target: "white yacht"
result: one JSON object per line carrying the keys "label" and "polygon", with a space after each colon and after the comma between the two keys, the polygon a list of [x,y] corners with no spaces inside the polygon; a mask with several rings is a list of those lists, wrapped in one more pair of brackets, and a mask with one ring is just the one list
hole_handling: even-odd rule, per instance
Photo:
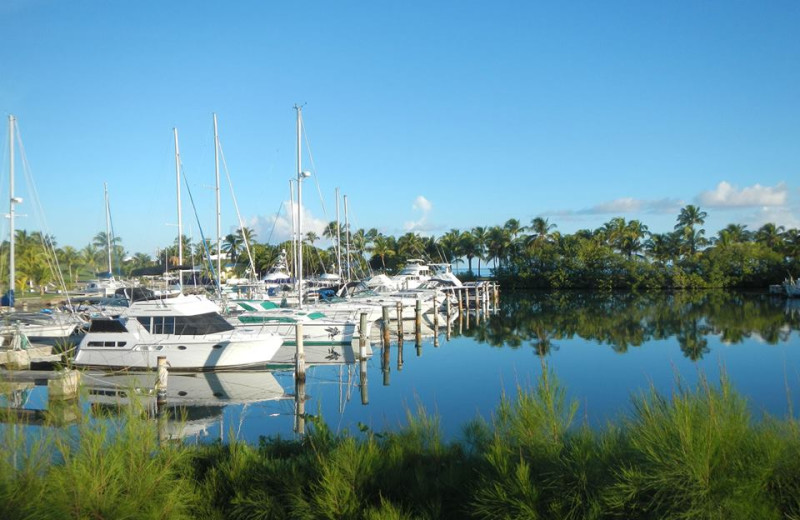
{"label": "white yacht", "polygon": [[204,296],[180,294],[172,297],[150,297],[146,299],[132,299],[128,307],[122,309],[118,315],[92,317],[89,328],[77,348],[74,364],[78,366],[113,368],[149,369],[157,367],[157,357],[166,356],[170,370],[213,370],[263,366],[272,359],[282,343],[281,337],[266,330],[236,329],[219,314],[217,306]]}
{"label": "white yacht", "polygon": [[0,334],[19,332],[23,333],[31,342],[52,344],[59,340],[63,340],[78,332],[78,330],[85,326],[86,322],[75,313],[65,312],[59,310],[45,309],[37,312],[15,311],[0,314]]}
{"label": "white yacht", "polygon": [[[250,330],[268,330],[283,337],[283,343],[269,365],[293,364],[296,358],[297,337],[297,324],[302,322],[305,363],[312,364],[351,363],[358,360],[359,341],[362,333],[358,317],[332,319],[322,312],[313,309],[283,308],[264,309],[260,310],[249,310],[228,319],[239,329]],[[366,355],[372,355],[369,339],[373,323],[367,320],[363,338],[367,341]]]}

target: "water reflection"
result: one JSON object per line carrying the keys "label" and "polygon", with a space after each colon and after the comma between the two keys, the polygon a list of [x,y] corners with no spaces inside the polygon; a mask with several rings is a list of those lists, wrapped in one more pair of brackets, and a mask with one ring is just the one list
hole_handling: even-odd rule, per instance
{"label": "water reflection", "polygon": [[169,375],[165,400],[159,401],[155,390],[156,374],[147,372],[122,374],[110,373],[84,373],[83,378],[88,404],[93,412],[116,412],[127,407],[138,407],[148,416],[161,418],[159,425],[161,435],[165,438],[174,439],[208,437],[211,427],[219,427],[218,433],[221,437],[226,432],[223,420],[224,407],[231,405],[247,405],[269,401],[287,400],[291,398],[270,371],[242,371],[236,372],[174,373]]}
{"label": "water reflection", "polygon": [[559,340],[579,338],[610,346],[615,352],[624,353],[652,341],[675,338],[684,356],[695,362],[710,353],[708,336],[718,336],[724,344],[733,345],[754,337],[770,345],[788,341],[792,330],[797,330],[800,323],[800,309],[795,302],[760,294],[712,292],[692,292],[669,294],[603,294],[566,292],[562,293],[505,293],[499,310],[481,323],[463,331],[463,335],[492,346],[513,348],[532,347],[537,355],[545,356],[558,349]]}

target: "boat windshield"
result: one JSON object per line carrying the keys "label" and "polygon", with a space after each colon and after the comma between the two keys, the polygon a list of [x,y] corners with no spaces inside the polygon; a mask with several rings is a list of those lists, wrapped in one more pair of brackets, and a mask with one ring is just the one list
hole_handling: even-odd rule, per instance
{"label": "boat windshield", "polygon": [[138,321],[152,334],[204,335],[230,331],[234,329],[233,325],[227,322],[222,316],[215,312],[210,312],[193,316],[137,317]]}

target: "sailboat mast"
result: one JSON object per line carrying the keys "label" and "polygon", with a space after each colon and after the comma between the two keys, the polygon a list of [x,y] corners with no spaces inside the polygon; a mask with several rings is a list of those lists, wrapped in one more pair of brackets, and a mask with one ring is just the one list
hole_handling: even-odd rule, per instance
{"label": "sailboat mast", "polygon": [[302,111],[302,107],[296,105],[295,108],[297,112],[297,209],[297,224],[298,246],[298,271],[298,299],[299,297],[298,307],[302,308],[303,259],[302,217],[302,180],[303,176],[301,159]]}
{"label": "sailboat mast", "polygon": [[346,263],[347,267],[346,271],[347,275],[347,282],[351,281],[350,254],[350,240],[348,212],[348,202],[347,195],[344,195],[345,226],[346,248]]}
{"label": "sailboat mast", "polygon": [[340,281],[342,277],[341,258],[341,245],[340,222],[340,214],[339,193],[339,189],[337,186],[336,190],[336,231],[337,235],[336,240],[337,266],[339,279]]}
{"label": "sailboat mast", "polygon": [[217,119],[215,112],[213,115],[214,135],[214,142],[215,146],[214,150],[215,166],[215,176],[216,182],[215,186],[216,202],[216,237],[217,249],[216,253],[217,257],[217,268],[218,286],[221,273],[221,218],[220,195],[220,184],[219,161],[219,145]]}
{"label": "sailboat mast", "polygon": [[[179,266],[183,264],[182,221],[181,196],[180,169],[180,157],[178,139],[178,133],[177,128],[173,128],[174,136],[176,170],[177,205],[178,227],[178,260]],[[179,282],[179,286],[183,284]]]}
{"label": "sailboat mast", "polygon": [[290,195],[289,204],[290,202],[291,220],[292,232],[291,236],[292,266],[292,274],[297,278],[297,248],[296,243],[297,239],[296,214],[295,207],[294,190],[293,185],[295,180],[291,179],[289,181]]}
{"label": "sailboat mast", "polygon": [[14,194],[14,137],[15,117],[9,114],[9,132],[10,180],[10,198],[9,221],[10,230],[9,251],[9,286],[8,299],[10,308],[14,308],[15,276],[15,230],[14,209],[16,201]]}
{"label": "sailboat mast", "polygon": [[107,253],[108,271],[110,275],[112,272],[112,247],[111,243],[110,222],[110,217],[109,200],[107,187],[107,183],[104,183],[104,196],[105,200],[106,220],[106,239]]}

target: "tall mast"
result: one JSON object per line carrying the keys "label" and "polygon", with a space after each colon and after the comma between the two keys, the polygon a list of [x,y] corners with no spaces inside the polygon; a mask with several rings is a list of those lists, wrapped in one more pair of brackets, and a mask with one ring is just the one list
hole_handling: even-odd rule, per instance
{"label": "tall mast", "polygon": [[105,210],[106,208],[106,241],[107,251],[108,271],[110,275],[112,272],[112,246],[111,242],[110,221],[109,196],[108,198],[107,182],[106,184],[104,181]]}
{"label": "tall mast", "polygon": [[294,179],[289,179],[290,197],[291,224],[292,228],[291,239],[292,263],[292,274],[297,278],[297,236],[296,217],[294,193]]}
{"label": "tall mast", "polygon": [[336,190],[336,235],[337,233],[336,242],[337,265],[339,280],[341,281],[342,276],[341,259],[341,245],[340,222],[340,218],[339,193],[339,189],[337,186]]}
{"label": "tall mast", "polygon": [[[173,128],[175,148],[176,176],[177,200],[178,228],[178,260],[179,266],[183,266],[183,254],[182,231],[181,191],[180,172],[180,157],[178,141],[178,133],[177,128]],[[182,285],[182,280],[179,280],[179,285]]]}
{"label": "tall mast", "polygon": [[302,221],[302,181],[304,174],[302,171],[301,154],[302,116],[302,107],[295,105],[297,116],[297,204],[297,215],[298,259],[298,296],[299,300],[298,305],[302,309],[303,258]]}
{"label": "tall mast", "polygon": [[350,234],[349,230],[348,209],[348,202],[347,195],[344,195],[345,226],[346,248],[346,262],[347,268],[346,270],[347,276],[348,283],[351,279],[350,256]]}
{"label": "tall mast", "polygon": [[15,232],[14,209],[15,205],[18,201],[14,195],[14,135],[15,119],[13,115],[9,115],[9,132],[10,180],[10,196],[9,223],[10,227],[9,254],[9,286],[8,299],[10,308],[14,308],[15,276]]}
{"label": "tall mast", "polygon": [[220,195],[219,156],[218,158],[219,146],[217,119],[215,112],[213,115],[214,133],[214,141],[215,147],[214,151],[215,165],[215,172],[216,186],[215,190],[216,194],[216,237],[217,249],[216,253],[217,257],[217,269],[218,285],[221,274],[221,220]]}

